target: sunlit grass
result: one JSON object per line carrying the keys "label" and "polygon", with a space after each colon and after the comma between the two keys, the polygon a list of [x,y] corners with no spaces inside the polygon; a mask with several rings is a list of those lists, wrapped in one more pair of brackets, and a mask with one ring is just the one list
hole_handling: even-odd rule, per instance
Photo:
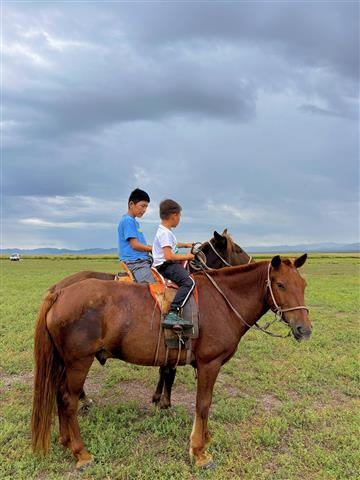
{"label": "sunlit grass", "polygon": [[[223,367],[215,388],[209,425],[214,437],[210,448],[219,466],[212,472],[197,472],[188,459],[188,440],[192,425],[195,396],[195,381],[193,371],[189,366],[179,369],[174,388],[173,409],[167,412],[155,410],[151,404],[151,394],[157,380],[157,369],[130,365],[114,360],[108,361],[105,368],[94,362],[85,385],[96,404],[87,416],[80,416],[80,425],[85,444],[95,457],[95,463],[82,475],[74,473],[74,458],[57,444],[58,430],[54,428],[50,455],[42,459],[31,454],[29,425],[31,411],[34,326],[38,307],[47,288],[65,276],[81,270],[118,272],[116,257],[93,257],[68,260],[59,257],[26,259],[21,262],[0,261],[2,290],[1,301],[0,439],[1,457],[1,479],[60,479],[78,477],[89,479],[190,479],[195,478],[234,479],[355,479],[360,461],[358,452],[359,372],[356,354],[359,343],[359,256],[346,254],[333,255],[313,254],[303,269],[308,285],[306,298],[314,325],[314,331],[310,342],[298,344],[294,340],[269,338],[259,332],[251,331],[242,339],[235,357]],[[256,259],[271,258],[271,255],[256,255]]]}

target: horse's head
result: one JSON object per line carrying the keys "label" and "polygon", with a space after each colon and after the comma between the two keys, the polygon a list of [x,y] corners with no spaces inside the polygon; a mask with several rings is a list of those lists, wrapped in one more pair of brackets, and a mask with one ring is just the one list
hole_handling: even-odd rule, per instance
{"label": "horse's head", "polygon": [[282,260],[279,255],[273,257],[269,266],[268,275],[268,300],[270,308],[281,316],[283,321],[289,325],[295,338],[298,340],[308,339],[311,335],[312,327],[307,308],[305,305],[304,294],[306,283],[297,270],[304,264],[307,258],[307,253],[292,261],[288,259]]}
{"label": "horse's head", "polygon": [[214,237],[207,242],[201,245],[201,251],[205,254],[207,265],[211,268],[218,269],[230,265],[232,266],[246,264],[251,262],[251,257],[238,245],[233,241],[226,228],[221,235],[216,231],[214,231]]}

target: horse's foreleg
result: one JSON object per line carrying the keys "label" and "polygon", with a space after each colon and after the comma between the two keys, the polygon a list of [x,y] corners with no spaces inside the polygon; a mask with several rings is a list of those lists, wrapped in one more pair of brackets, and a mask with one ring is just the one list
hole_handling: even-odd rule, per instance
{"label": "horse's foreleg", "polygon": [[161,397],[164,385],[165,374],[165,370],[167,367],[162,366],[160,367],[159,368],[159,378],[157,386],[152,398],[152,402],[156,404],[159,402]]}
{"label": "horse's foreleg", "polygon": [[165,367],[166,369],[164,373],[164,381],[165,385],[163,394],[162,395],[159,404],[160,409],[165,409],[171,407],[171,392],[175,377],[176,373],[176,369],[171,367]]}
{"label": "horse's foreleg", "polygon": [[80,468],[91,461],[92,459],[91,455],[86,451],[80,434],[80,430],[77,418],[77,412],[79,397],[83,390],[85,379],[93,360],[93,356],[92,356],[80,361],[66,369],[66,384],[62,398],[64,405],[63,411],[67,418],[67,422],[70,439],[70,445],[73,453],[77,460],[76,468]]}
{"label": "horse's foreleg", "polygon": [[197,387],[196,410],[192,432],[190,438],[190,456],[194,457],[196,465],[202,467],[206,467],[212,463],[212,457],[206,450],[206,444],[210,438],[207,425],[209,410],[212,400],[213,388],[222,362],[214,361],[208,364],[198,364],[198,378]]}

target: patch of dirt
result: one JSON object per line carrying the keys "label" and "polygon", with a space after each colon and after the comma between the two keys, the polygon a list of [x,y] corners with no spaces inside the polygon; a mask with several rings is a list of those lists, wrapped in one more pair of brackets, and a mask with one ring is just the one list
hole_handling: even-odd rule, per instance
{"label": "patch of dirt", "polygon": [[171,398],[172,402],[172,406],[182,405],[190,412],[194,412],[196,403],[196,391],[192,392],[188,390],[182,385],[178,385],[177,386],[175,382],[172,392]]}
{"label": "patch of dirt", "polygon": [[[103,405],[111,403],[135,401],[139,402],[139,404],[142,410],[147,411],[152,410],[152,396],[155,390],[155,385],[151,388],[147,386],[141,381],[123,381],[119,383],[110,395],[99,395],[99,387],[97,383],[88,378],[84,386],[85,391],[88,397],[95,401],[96,404]],[[171,401],[173,406],[182,405],[191,412],[193,412],[195,408],[195,401],[196,393],[188,391],[183,385],[176,385],[176,380],[172,390]]]}
{"label": "patch of dirt", "polygon": [[32,384],[33,380],[33,373],[16,374],[10,375],[3,372],[0,372],[0,380],[2,383],[4,388],[9,388],[15,383],[19,383],[24,385],[28,385]]}
{"label": "patch of dirt", "polygon": [[262,396],[257,400],[257,404],[262,406],[266,412],[272,412],[279,411],[280,407],[282,403],[278,398],[270,394],[266,394]]}

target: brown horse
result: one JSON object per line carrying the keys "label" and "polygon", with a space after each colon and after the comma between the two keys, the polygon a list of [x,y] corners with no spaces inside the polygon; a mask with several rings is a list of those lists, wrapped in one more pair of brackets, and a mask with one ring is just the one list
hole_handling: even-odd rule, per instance
{"label": "brown horse", "polygon": [[[226,228],[221,235],[214,230],[214,236],[208,241],[201,244],[199,249],[204,255],[205,266],[209,268],[216,269],[226,266],[233,266],[246,264],[252,262],[252,258],[238,245],[234,242]],[[176,369],[169,366],[159,366],[159,381],[152,397],[152,402],[163,409],[171,407],[171,392],[176,374]],[[80,281],[90,278],[95,278],[101,280],[114,280],[115,275],[109,273],[89,271],[82,271],[65,278],[50,288],[48,292],[55,292]],[[84,390],[80,397],[82,403],[82,407],[85,411],[93,404],[92,400],[86,396]],[[190,271],[193,273],[199,270],[194,263],[189,263]],[[100,363],[104,364],[103,359]]]}
{"label": "brown horse", "polygon": [[[154,304],[147,285],[141,284],[119,286],[114,282],[105,282],[94,279],[88,279],[57,292],[48,294],[40,309],[35,336],[35,371],[32,422],[32,443],[34,451],[48,452],[50,441],[50,432],[55,398],[57,402],[61,443],[72,450],[79,468],[91,461],[91,456],[85,449],[81,438],[77,416],[78,401],[88,372],[97,352],[138,365],[153,365],[158,333],[161,319],[158,312],[153,316]],[[195,420],[190,438],[190,452],[198,466],[205,466],[212,461],[205,448],[210,439],[208,428],[208,414],[212,399],[213,387],[220,369],[234,354],[241,338],[268,309],[276,311],[291,328],[294,337],[298,340],[309,337],[311,333],[311,323],[304,302],[305,282],[296,270],[306,261],[306,254],[292,262],[276,256],[269,262],[262,262],[210,271],[206,275],[200,272],[194,276],[199,294],[200,326],[199,338],[193,343],[191,363],[198,372]],[[165,347],[161,345],[158,364],[165,364]],[[170,366],[176,362],[177,351],[167,359]],[[179,364],[185,364],[185,357],[181,356]]]}

